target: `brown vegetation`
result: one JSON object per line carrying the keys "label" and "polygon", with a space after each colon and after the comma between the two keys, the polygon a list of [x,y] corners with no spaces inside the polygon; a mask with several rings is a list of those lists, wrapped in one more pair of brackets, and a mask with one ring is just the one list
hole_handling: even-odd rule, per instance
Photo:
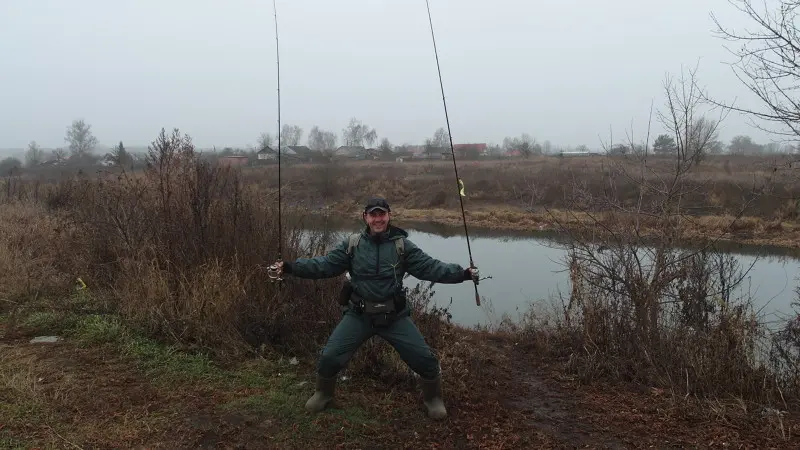
{"label": "brown vegetation", "polygon": [[[608,206],[595,200],[612,195],[624,207],[631,207],[638,202],[651,203],[660,195],[655,189],[644,192],[640,201],[639,181],[627,175],[641,165],[636,158],[595,156],[566,157],[537,156],[513,161],[459,161],[459,174],[466,186],[465,206],[469,224],[480,227],[534,231],[558,229],[552,214],[568,215],[575,206],[576,192],[592,193],[582,199],[581,207],[587,212],[602,215]],[[705,239],[725,232],[724,239],[742,242],[795,246],[800,240],[798,221],[800,192],[800,181],[792,171],[775,171],[793,159],[791,155],[757,156],[737,156],[721,155],[708,157],[683,178],[685,189],[681,201],[692,231],[687,237]],[[461,221],[457,189],[451,161],[379,162],[369,161],[284,166],[282,176],[286,201],[313,211],[357,218],[359,205],[370,195],[385,195],[394,207],[397,220],[418,220],[457,225]],[[668,157],[649,157],[645,182],[658,183],[675,172],[676,159]],[[276,167],[244,169],[242,178],[268,192],[277,190]],[[757,202],[747,202],[753,192],[762,192]],[[733,217],[740,217],[734,228],[730,228]],[[585,220],[576,214],[571,220]]]}
{"label": "brown vegetation", "polygon": [[[614,242],[620,233],[630,233],[629,211],[607,217],[611,232],[598,237],[611,248],[606,259],[578,228],[568,250],[574,264],[573,292],[557,320],[532,317],[485,331],[467,330],[450,323],[448,308],[434,305],[425,285],[410,291],[416,322],[441,358],[450,417],[444,424],[428,423],[421,412],[415,379],[389,346],[375,339],[359,350],[347,371],[338,412],[308,418],[301,405],[310,393],[316,354],[339,317],[335,300],[340,280],[307,281],[288,278],[280,285],[269,282],[264,268],[278,256],[277,211],[266,181],[245,181],[256,174],[212,166],[196,158],[189,138],[163,134],[152,145],[149,169],[143,173],[74,178],[40,188],[37,200],[22,186],[8,192],[0,222],[0,290],[1,368],[0,393],[6,406],[0,407],[0,441],[11,445],[148,446],[213,446],[219,443],[288,448],[328,448],[331,442],[364,446],[379,437],[388,446],[425,446],[437,443],[446,448],[541,448],[585,445],[711,445],[718,440],[764,446],[782,445],[799,437],[796,422],[778,411],[798,411],[798,340],[794,321],[770,340],[745,303],[725,297],[717,283],[735,283],[737,275],[712,252],[691,256],[672,249],[662,235],[664,266],[653,272],[630,258],[639,241]],[[284,259],[323,253],[333,236],[303,232],[303,208],[286,206],[282,250]],[[21,338],[44,333],[60,333],[67,338],[57,353],[46,353]],[[289,179],[287,205],[293,205],[312,189]],[[398,196],[379,174],[363,192]],[[403,196],[411,207],[420,195],[408,190]],[[629,430],[630,421],[651,425],[650,429]],[[113,397],[127,400],[115,408],[108,404]],[[732,421],[741,427],[735,435],[726,426]],[[332,183],[359,183],[339,176]],[[570,211],[580,211],[577,204],[565,202]],[[93,385],[95,390],[80,390],[81,383]]]}
{"label": "brown vegetation", "polygon": [[[483,161],[457,161],[460,176],[465,182],[468,206],[513,206],[538,210],[542,208],[564,209],[577,181],[584,190],[599,193],[608,193],[612,181],[615,195],[625,204],[633,204],[639,197],[637,180],[627,179],[623,171],[638,168],[640,161],[634,158],[602,156],[561,157],[557,156],[535,156],[527,159]],[[458,200],[452,160],[403,162],[354,161],[326,164],[299,164],[282,167],[282,174],[286,196],[291,201],[304,201],[310,204],[358,203],[362,198],[374,194],[382,194],[399,206],[411,209],[429,209],[458,207]],[[697,215],[720,215],[736,211],[743,205],[742,194],[762,186],[769,178],[772,196],[747,211],[749,215],[773,220],[780,211],[787,215],[786,202],[780,197],[797,198],[800,194],[800,183],[792,173],[780,172],[773,175],[773,170],[792,160],[793,155],[753,156],[718,155],[709,157],[687,175],[686,182],[699,189],[683,199],[686,209]],[[275,165],[262,168],[248,168],[243,171],[244,179],[268,189],[277,188],[277,171]],[[670,157],[648,157],[648,179],[655,180],[674,173],[676,160]],[[781,217],[790,219],[796,216]]]}

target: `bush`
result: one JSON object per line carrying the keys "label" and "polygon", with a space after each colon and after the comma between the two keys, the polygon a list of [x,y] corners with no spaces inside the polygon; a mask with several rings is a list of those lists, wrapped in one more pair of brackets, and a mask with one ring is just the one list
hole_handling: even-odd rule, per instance
{"label": "bush", "polygon": [[[89,264],[85,282],[110,292],[121,313],[153,334],[187,346],[204,349],[219,355],[238,355],[262,344],[288,351],[309,351],[325,337],[325,326],[336,319],[335,295],[337,279],[308,283],[287,279],[281,287],[268,281],[265,268],[278,257],[277,211],[274,198],[261,196],[244,186],[237,172],[227,167],[213,166],[197,157],[190,139],[175,130],[170,137],[163,131],[150,148],[145,173],[132,175],[124,172],[88,179],[63,181],[49,197],[48,203],[63,209],[67,223],[77,226],[83,237],[85,257]],[[302,230],[297,226],[298,221],[289,214],[282,239],[283,259],[291,259],[301,251]],[[304,250],[318,254],[325,243],[316,239],[317,247]],[[310,330],[300,337],[296,330]]]}
{"label": "bush", "polygon": [[[82,236],[79,260],[87,261],[83,281],[114,301],[114,309],[153,336],[232,359],[257,349],[309,355],[318,351],[341,316],[336,300],[342,279],[309,281],[288,277],[279,285],[268,280],[265,268],[279,256],[276,195],[243,183],[240,172],[199,159],[188,136],[181,136],[176,129],[170,137],[163,131],[150,147],[145,172],[133,174],[125,172],[102,174],[94,178],[62,180],[47,196],[46,204]],[[303,231],[305,216],[296,209],[284,210],[281,255],[285,260],[322,254],[338,237],[335,233]],[[430,294],[416,288],[408,293],[421,329],[436,347],[447,346],[449,312],[430,307]],[[378,354],[368,348],[361,352],[361,373],[369,373]]]}

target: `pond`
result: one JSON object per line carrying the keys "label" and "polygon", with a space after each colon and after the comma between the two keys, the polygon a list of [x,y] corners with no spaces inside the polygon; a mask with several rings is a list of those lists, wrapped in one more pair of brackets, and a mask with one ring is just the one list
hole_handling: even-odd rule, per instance
{"label": "pond", "polygon": [[[437,284],[433,287],[435,304],[450,307],[454,322],[465,326],[484,325],[495,322],[507,313],[514,321],[532,308],[539,315],[553,315],[560,304],[559,294],[567,301],[570,288],[568,273],[565,269],[566,251],[556,245],[558,238],[554,233],[503,232],[470,228],[470,244],[476,265],[480,268],[482,277],[492,277],[481,282],[478,287],[482,305],[476,306],[473,283],[469,282],[456,285]],[[800,282],[800,255],[798,250],[781,248],[746,246],[729,243],[722,251],[735,256],[741,268],[749,272],[732,297],[751,295],[756,310],[768,321],[776,321],[792,313],[791,303],[796,300],[795,288]],[[410,234],[408,238],[432,257],[448,262],[456,262],[466,267],[470,261],[463,228],[420,223],[397,223]],[[350,233],[359,229],[360,224],[329,220],[316,224],[323,228],[343,233]],[[419,280],[408,276],[406,286],[413,287]]]}

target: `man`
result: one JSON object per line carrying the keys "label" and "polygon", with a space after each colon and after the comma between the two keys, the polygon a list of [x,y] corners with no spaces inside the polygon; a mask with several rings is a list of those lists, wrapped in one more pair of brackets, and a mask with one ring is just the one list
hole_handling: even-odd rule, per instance
{"label": "man", "polygon": [[345,367],[357,349],[368,339],[377,334],[390,343],[410,368],[420,376],[424,401],[429,417],[440,420],[448,415],[441,396],[441,378],[439,362],[410,317],[410,310],[405,301],[403,279],[406,272],[419,279],[446,284],[454,284],[469,280],[478,281],[479,270],[475,267],[464,269],[461,265],[444,263],[429,256],[407,239],[407,232],[390,224],[391,211],[386,199],[372,197],[365,206],[362,217],[367,226],[354,240],[346,239],[325,256],[310,258],[299,258],[293,262],[277,262],[273,266],[279,273],[287,273],[299,278],[314,279],[333,277],[349,272],[352,288],[342,319],[332,333],[319,358],[315,394],[306,402],[306,409],[311,412],[323,411],[333,398],[338,372]]}

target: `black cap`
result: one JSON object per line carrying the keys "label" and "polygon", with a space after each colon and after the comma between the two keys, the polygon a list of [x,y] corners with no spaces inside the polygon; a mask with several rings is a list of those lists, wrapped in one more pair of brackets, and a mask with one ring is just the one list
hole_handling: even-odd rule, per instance
{"label": "black cap", "polygon": [[387,212],[391,211],[388,202],[384,198],[378,197],[373,197],[366,203],[364,211],[366,214],[374,210],[379,209]]}

